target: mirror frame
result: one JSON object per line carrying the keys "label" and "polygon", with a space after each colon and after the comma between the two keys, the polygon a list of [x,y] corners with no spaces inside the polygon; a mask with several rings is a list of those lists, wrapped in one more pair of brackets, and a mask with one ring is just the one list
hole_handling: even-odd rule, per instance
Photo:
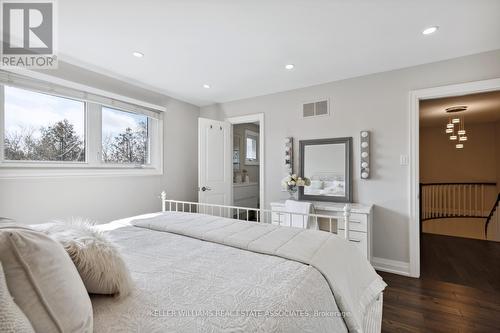
{"label": "mirror frame", "polygon": [[338,144],[345,144],[345,179],[346,183],[344,196],[332,196],[310,195],[304,194],[304,188],[299,186],[299,200],[320,201],[351,203],[353,194],[352,189],[352,137],[343,137],[341,138],[315,139],[316,140],[303,140],[299,141],[300,149],[300,158],[299,173],[300,177],[304,177],[304,157],[305,147],[311,145]]}

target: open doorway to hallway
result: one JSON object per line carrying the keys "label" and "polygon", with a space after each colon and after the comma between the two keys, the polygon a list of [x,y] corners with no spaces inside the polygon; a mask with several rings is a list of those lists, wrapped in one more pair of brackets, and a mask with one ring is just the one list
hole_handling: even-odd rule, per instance
{"label": "open doorway to hallway", "polygon": [[420,101],[419,157],[420,191],[420,254],[421,258],[420,265],[421,277],[464,285],[485,290],[500,292],[500,266],[498,262],[500,255],[500,212],[497,208],[500,194],[500,91],[494,91],[467,95],[424,100]]}

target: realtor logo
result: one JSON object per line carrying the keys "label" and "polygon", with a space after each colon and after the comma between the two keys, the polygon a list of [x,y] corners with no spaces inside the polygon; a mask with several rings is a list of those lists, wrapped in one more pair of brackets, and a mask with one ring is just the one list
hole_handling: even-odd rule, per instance
{"label": "realtor logo", "polygon": [[2,36],[2,45],[0,66],[34,68],[57,68],[57,58],[55,55],[55,47],[54,1],[49,0],[37,2],[6,0],[1,0]]}

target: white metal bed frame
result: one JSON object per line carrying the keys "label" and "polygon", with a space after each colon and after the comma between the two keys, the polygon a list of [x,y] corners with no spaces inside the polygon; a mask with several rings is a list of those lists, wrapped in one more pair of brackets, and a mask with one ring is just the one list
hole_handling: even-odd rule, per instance
{"label": "white metal bed frame", "polygon": [[[302,216],[302,227],[306,228],[306,223],[310,218],[314,219],[317,225],[320,218],[329,220],[329,232],[336,233],[339,227],[339,223],[337,223],[337,230],[333,230],[332,220],[337,220],[337,217],[328,215],[295,213],[283,211],[276,211],[265,209],[243,207],[202,203],[167,199],[166,191],[161,192],[162,210],[164,212],[169,211],[207,214],[220,217],[231,218],[240,217],[240,211],[246,212],[246,221],[250,221],[249,216],[249,212],[255,212],[256,223],[273,223],[273,214],[278,215],[277,224],[287,226],[281,222],[281,216],[289,216],[290,225],[287,227],[292,227],[292,215]],[[369,306],[363,322],[363,331],[369,333],[377,333],[381,332],[382,316],[383,293],[380,293],[378,299]],[[350,204],[345,204],[343,216],[346,240],[351,241],[349,237],[349,220],[351,212],[351,208]]]}
{"label": "white metal bed frame", "polygon": [[[216,216],[241,220],[250,222],[250,212],[254,212],[256,221],[252,222],[265,223],[269,223],[292,227],[293,220],[293,216],[302,217],[302,227],[306,229],[308,222],[312,219],[319,227],[319,219],[324,219],[328,221],[329,228],[326,230],[332,233],[336,233],[339,228],[339,223],[337,223],[337,230],[333,229],[333,220],[339,219],[335,216],[310,213],[309,214],[281,211],[276,211],[265,209],[213,204],[174,200],[168,199],[165,191],[161,192],[162,212],[170,211],[206,214]],[[345,204],[343,216],[344,238],[350,241],[349,234],[349,220],[351,213],[351,208],[350,204]],[[289,225],[287,225],[282,218],[288,216]],[[241,219],[241,212],[247,212],[243,215],[247,219]],[[278,217],[277,220],[273,220],[273,214]]]}

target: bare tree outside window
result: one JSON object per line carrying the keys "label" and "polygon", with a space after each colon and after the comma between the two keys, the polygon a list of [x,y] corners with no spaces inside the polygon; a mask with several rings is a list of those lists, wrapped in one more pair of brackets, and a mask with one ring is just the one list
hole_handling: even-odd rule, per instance
{"label": "bare tree outside window", "polygon": [[[7,86],[4,86],[5,98],[4,156],[5,160],[16,161],[47,161],[70,162],[86,162],[85,129],[85,102],[70,99]],[[106,163],[125,164],[149,164],[148,116],[114,109],[102,106],[102,161]]]}
{"label": "bare tree outside window", "polygon": [[148,164],[148,120],[147,116],[127,112],[109,108],[103,106],[102,111],[102,157],[104,162],[111,163]]}
{"label": "bare tree outside window", "polygon": [[6,86],[4,90],[5,94],[5,115],[4,156],[6,160],[21,161],[61,161],[84,162],[85,158],[84,121],[85,117],[85,106],[84,102],[69,99]]}

